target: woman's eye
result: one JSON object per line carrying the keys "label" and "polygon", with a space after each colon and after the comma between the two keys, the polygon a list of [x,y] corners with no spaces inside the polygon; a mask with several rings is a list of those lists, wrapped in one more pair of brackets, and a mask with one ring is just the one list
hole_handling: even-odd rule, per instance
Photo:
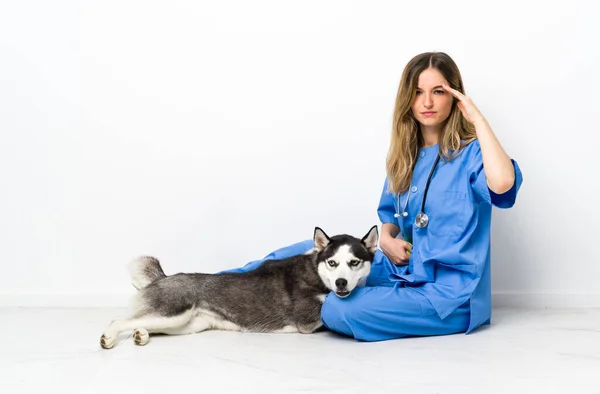
{"label": "woman's eye", "polygon": [[443,90],[437,90],[435,91],[434,92],[434,93],[439,94],[443,94],[446,92]]}
{"label": "woman's eye", "polygon": [[417,95],[419,95],[423,93],[421,91],[417,91],[416,94]]}

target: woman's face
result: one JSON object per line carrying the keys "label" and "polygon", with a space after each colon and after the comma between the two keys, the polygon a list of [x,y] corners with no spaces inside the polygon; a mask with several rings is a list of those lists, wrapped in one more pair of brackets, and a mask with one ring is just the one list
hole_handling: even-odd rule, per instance
{"label": "woman's face", "polygon": [[416,96],[411,107],[413,115],[421,125],[422,131],[430,131],[437,132],[441,131],[442,126],[450,114],[452,108],[453,96],[442,88],[442,84],[449,84],[448,82],[437,69],[430,68],[421,72],[418,79],[418,84]]}

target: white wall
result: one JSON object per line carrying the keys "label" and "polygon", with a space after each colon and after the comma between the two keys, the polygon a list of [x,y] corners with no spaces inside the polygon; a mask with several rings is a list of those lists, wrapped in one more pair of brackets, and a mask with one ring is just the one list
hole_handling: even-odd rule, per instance
{"label": "white wall", "polygon": [[525,179],[517,205],[511,210],[493,212],[493,292],[511,302],[549,305],[600,304],[600,263],[597,252],[599,127],[598,122],[600,52],[597,45],[599,8],[593,1],[563,1],[463,2],[335,1],[150,1],[132,0],[87,2],[27,0],[0,4],[0,301],[12,305],[73,304],[119,304],[133,291],[124,265],[139,253],[159,256],[168,274],[181,271],[213,271],[240,266],[282,246],[311,237],[315,224],[332,234],[343,232],[361,235],[378,222],[376,208],[381,190],[395,94],[403,67],[414,54],[435,49],[449,53],[460,66],[468,93],[486,116],[506,150],[519,161]]}

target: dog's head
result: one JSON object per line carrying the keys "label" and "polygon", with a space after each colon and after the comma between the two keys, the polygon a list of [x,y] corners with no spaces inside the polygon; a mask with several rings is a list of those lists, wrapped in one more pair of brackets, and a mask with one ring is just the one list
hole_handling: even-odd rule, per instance
{"label": "dog's head", "polygon": [[365,278],[369,275],[374,255],[378,242],[378,231],[377,226],[373,226],[363,238],[359,239],[349,235],[337,235],[330,238],[322,229],[316,226],[314,234],[314,244],[318,260],[318,273],[327,287],[334,291],[337,296],[342,298],[347,297],[358,284],[361,279]]}

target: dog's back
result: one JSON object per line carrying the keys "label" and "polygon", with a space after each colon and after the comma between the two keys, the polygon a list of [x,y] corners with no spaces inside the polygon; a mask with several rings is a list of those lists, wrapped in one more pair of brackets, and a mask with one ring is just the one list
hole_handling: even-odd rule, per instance
{"label": "dog's back", "polygon": [[296,331],[305,332],[314,330],[319,322],[321,304],[324,297],[330,290],[324,284],[317,271],[316,253],[309,255],[301,255],[282,260],[266,261],[255,270],[243,273],[204,274],[200,273],[181,273],[166,277],[159,276],[140,291],[137,304],[140,309],[167,317],[175,316],[194,308],[197,313],[219,316],[224,320],[232,323],[242,331],[261,332],[270,332],[282,330],[290,330],[290,326],[297,327]]}

